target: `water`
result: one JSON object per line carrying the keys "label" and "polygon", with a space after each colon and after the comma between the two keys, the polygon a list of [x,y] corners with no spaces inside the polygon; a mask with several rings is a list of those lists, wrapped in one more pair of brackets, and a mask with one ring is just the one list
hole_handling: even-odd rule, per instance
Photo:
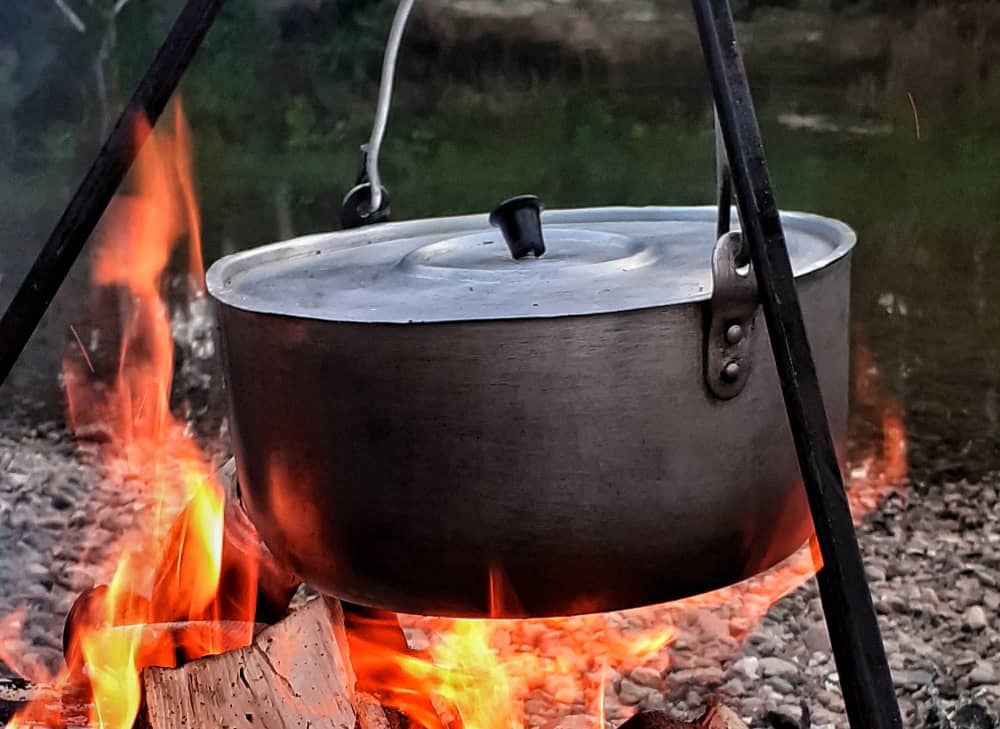
{"label": "water", "polygon": [[[911,22],[912,36],[892,41],[891,57],[879,68],[821,68],[806,82],[762,61],[751,68],[776,196],[782,208],[807,210],[841,218],[857,229],[860,241],[854,260],[852,307],[857,336],[871,345],[887,385],[906,408],[915,476],[935,483],[1000,468],[997,443],[1000,334],[996,201],[1000,199],[1000,133],[995,124],[1000,94],[989,59],[1000,49],[990,35],[956,61],[960,32],[932,18]],[[518,74],[433,66],[418,45],[400,84],[383,153],[382,171],[396,219],[488,210],[505,197],[524,192],[539,194],[549,208],[621,204],[699,204],[712,201],[713,174],[711,117],[696,58],[686,67],[661,70],[652,82],[635,75],[597,80],[559,67],[533,68],[530,53],[516,56],[530,67]],[[371,114],[380,40],[355,18],[331,42],[290,26],[287,13],[273,29],[265,16],[242,28],[238,7],[223,19],[185,81],[184,92],[196,142],[196,165],[205,226],[206,258],[291,235],[335,228],[341,198],[356,177]],[[39,107],[38,94],[54,94],[52,78],[40,74],[31,95],[0,96],[0,164],[0,305],[5,305],[97,146],[92,99]],[[163,2],[158,18],[122,17],[117,82],[129,89],[176,2]],[[47,352],[36,369],[54,382],[54,356]],[[57,308],[73,311],[72,294],[63,294]],[[37,52],[51,54],[65,33]],[[37,379],[21,379],[21,388],[37,387]],[[365,18],[383,23],[384,9]],[[73,118],[59,104],[83,111]],[[917,118],[905,92],[913,93]]]}

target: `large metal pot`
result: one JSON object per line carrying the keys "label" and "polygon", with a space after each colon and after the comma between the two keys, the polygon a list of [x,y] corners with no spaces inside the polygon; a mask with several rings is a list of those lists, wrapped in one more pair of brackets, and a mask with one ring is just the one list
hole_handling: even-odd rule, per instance
{"label": "large metal pot", "polygon": [[[550,212],[544,215],[546,256],[513,262],[484,215],[415,221],[301,238],[225,257],[208,271],[208,289],[218,302],[238,475],[247,509],[270,549],[315,588],[351,601],[411,613],[470,616],[556,615],[615,609],[676,599],[731,584],[771,566],[797,549],[812,531],[762,316],[733,297],[712,208],[607,208]],[[849,255],[856,236],[840,222],[806,214],[782,213],[792,262],[835,438],[843,442],[847,416]]]}

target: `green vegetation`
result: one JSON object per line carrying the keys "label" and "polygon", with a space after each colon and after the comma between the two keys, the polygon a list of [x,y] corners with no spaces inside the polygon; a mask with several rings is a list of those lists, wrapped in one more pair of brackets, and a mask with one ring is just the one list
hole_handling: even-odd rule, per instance
{"label": "green vegetation", "polygon": [[[858,229],[861,241],[855,260],[854,308],[896,390],[905,397],[917,437],[945,428],[992,459],[997,453],[1000,404],[1000,304],[997,202],[1000,198],[1000,82],[995,4],[927,5],[913,19],[911,33],[895,40],[884,68],[849,73],[803,89],[774,82],[758,85],[761,118],[778,199],[785,208],[808,209],[842,218]],[[636,90],[525,70],[516,81],[469,58],[469,68],[440,68],[434,39],[417,25],[408,32],[381,167],[397,219],[486,210],[503,198],[520,192],[537,192],[550,208],[610,204],[690,204],[710,201],[713,183],[711,119],[707,96],[689,69],[673,69],[674,86]],[[204,217],[207,257],[277,239],[284,208],[296,234],[335,228],[341,198],[357,176],[360,146],[369,135],[384,35],[392,5],[378,0],[335,0],[283,6],[251,0],[230,0],[182,85],[185,105],[195,135],[197,180]],[[5,292],[54,221],[99,144],[102,123],[94,73],[103,25],[90,16],[86,35],[73,29],[48,2],[2,3],[0,14],[0,228]],[[115,20],[116,42],[103,67],[109,105],[116,108],[135,83],[179,5],[179,0],[132,0]],[[821,109],[828,132],[789,124],[790,111],[807,119]],[[920,140],[906,93],[913,93],[920,120]],[[844,13],[888,6],[877,3],[844,7]]]}

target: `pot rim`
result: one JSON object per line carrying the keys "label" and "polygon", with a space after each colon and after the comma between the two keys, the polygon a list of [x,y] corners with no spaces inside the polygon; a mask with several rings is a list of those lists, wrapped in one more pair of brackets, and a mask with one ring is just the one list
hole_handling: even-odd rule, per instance
{"label": "pot rim", "polygon": [[[701,289],[651,304],[622,306],[616,309],[598,311],[513,313],[488,316],[457,316],[453,318],[404,320],[374,317],[370,319],[338,318],[302,309],[294,311],[283,310],[276,304],[243,294],[231,283],[235,277],[254,269],[317,254],[320,246],[325,254],[384,242],[428,236],[456,236],[489,228],[488,215],[484,213],[391,222],[350,230],[316,233],[263,245],[220,258],[210,266],[206,273],[207,292],[219,303],[248,313],[336,323],[398,325],[509,321],[615,314],[702,302],[712,298],[711,286]],[[627,216],[631,222],[715,222],[717,206],[609,206],[553,210],[543,213],[543,222],[548,226],[567,224],[606,223],[609,217]],[[822,238],[830,244],[829,252],[804,262],[798,261],[794,273],[796,280],[812,274],[847,256],[857,242],[856,233],[846,224],[836,219],[799,211],[780,211],[785,228]],[[739,220],[734,208],[733,220]]]}

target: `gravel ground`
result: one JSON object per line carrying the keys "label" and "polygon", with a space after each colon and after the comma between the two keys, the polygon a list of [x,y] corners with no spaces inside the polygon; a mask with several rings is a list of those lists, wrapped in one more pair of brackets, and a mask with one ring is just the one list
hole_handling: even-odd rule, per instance
{"label": "gravel ground", "polygon": [[[906,495],[891,495],[864,520],[859,532],[906,726],[923,727],[936,701],[950,712],[967,700],[989,708],[1000,707],[1000,528],[1000,477],[977,483],[919,484]],[[599,626],[582,618],[555,629],[545,624],[522,625],[511,631],[511,644],[559,654],[561,646],[599,642],[610,630],[626,634],[657,626],[674,626],[677,640],[650,661],[605,672],[605,712],[615,723],[641,707],[666,708],[680,716],[692,716],[715,694],[756,726],[782,726],[780,716],[798,721],[807,706],[813,727],[846,727],[841,695],[825,629],[815,581],[811,579],[767,610],[768,594],[783,590],[783,581],[798,582],[799,562],[752,583],[709,598],[698,608],[661,607],[608,615]],[[144,508],[129,488],[100,475],[94,464],[97,445],[72,446],[58,426],[27,429],[8,427],[0,438],[0,617],[0,651],[35,672],[58,665],[62,623],[76,593],[108,577],[99,570],[108,548]],[[537,686],[528,697],[526,723],[539,728],[558,716],[587,712],[601,673],[595,656],[587,655],[578,666],[589,673],[589,693],[575,690],[573,682],[554,677]]]}

